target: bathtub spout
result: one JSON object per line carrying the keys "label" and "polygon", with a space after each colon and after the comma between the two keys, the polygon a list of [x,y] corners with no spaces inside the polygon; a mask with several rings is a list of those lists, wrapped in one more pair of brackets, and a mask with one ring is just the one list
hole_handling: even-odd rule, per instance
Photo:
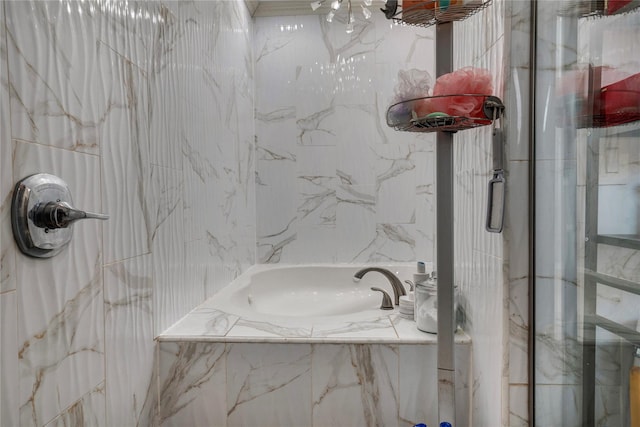
{"label": "bathtub spout", "polygon": [[406,295],[405,289],[402,283],[397,276],[390,271],[386,269],[377,267],[368,267],[360,270],[354,274],[354,278],[358,279],[362,279],[365,274],[371,271],[379,272],[385,276],[389,281],[393,289],[394,297],[394,301],[395,305],[399,305],[399,299],[401,295]]}

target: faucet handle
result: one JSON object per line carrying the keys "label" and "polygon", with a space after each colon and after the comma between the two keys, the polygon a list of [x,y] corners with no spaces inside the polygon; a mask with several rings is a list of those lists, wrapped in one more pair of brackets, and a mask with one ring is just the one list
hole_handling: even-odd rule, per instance
{"label": "faucet handle", "polygon": [[380,309],[385,310],[393,310],[393,303],[388,293],[382,289],[377,287],[371,287],[370,289],[374,291],[378,291],[382,293],[383,295],[382,303],[381,304]]}
{"label": "faucet handle", "polygon": [[404,283],[408,284],[410,288],[409,287],[410,291],[414,291],[414,289],[415,285],[413,281],[407,279],[407,280],[404,281]]}
{"label": "faucet handle", "polygon": [[35,225],[41,228],[51,229],[66,228],[77,220],[84,219],[97,219],[106,220],[110,217],[107,215],[88,212],[76,209],[71,206],[66,202],[60,201],[55,202],[51,201],[50,202],[37,204],[30,213],[31,218]]}

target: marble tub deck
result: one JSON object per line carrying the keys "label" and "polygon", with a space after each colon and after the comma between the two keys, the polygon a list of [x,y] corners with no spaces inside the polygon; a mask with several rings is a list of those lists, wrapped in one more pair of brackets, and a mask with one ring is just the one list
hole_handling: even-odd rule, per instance
{"label": "marble tub deck", "polygon": [[[190,425],[243,426],[247,425],[324,427],[329,426],[377,425],[408,427],[420,422],[436,423],[438,418],[437,335],[420,332],[413,321],[400,317],[398,311],[369,310],[353,316],[306,318],[271,316],[265,321],[226,312],[210,300],[194,310],[159,336],[159,401],[157,425],[164,427]],[[456,334],[455,356],[456,425],[471,425],[471,395],[472,389],[471,340],[467,334],[460,332]]]}
{"label": "marble tub deck", "polygon": [[[363,313],[356,319],[346,319],[338,317],[310,318],[282,317],[274,316],[267,321],[251,319],[226,312],[205,302],[157,337],[158,341],[235,342],[301,343],[400,344],[437,344],[437,335],[423,332],[417,329],[415,322],[400,316],[397,308],[392,311],[372,310]],[[455,337],[456,344],[470,344],[472,339],[465,333],[459,330]]]}

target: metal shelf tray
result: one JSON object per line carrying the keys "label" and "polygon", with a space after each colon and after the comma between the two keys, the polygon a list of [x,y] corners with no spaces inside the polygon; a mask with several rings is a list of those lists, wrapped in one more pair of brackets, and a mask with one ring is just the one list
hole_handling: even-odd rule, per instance
{"label": "metal shelf tray", "polygon": [[469,1],[459,0],[444,1],[438,0],[430,0],[417,3],[403,9],[397,8],[387,14],[388,18],[400,23],[414,26],[427,27],[439,24],[464,20],[470,16],[487,7],[491,2],[491,0],[473,0]]}
{"label": "metal shelf tray", "polygon": [[[444,95],[411,99],[394,104],[388,108],[386,116],[387,125],[399,131],[420,132],[434,132],[438,131],[453,132],[491,124],[493,120],[501,117],[504,111],[504,105],[498,97],[478,94],[456,94],[454,95]],[[441,106],[458,101],[464,97],[469,97],[476,105],[472,111],[476,111],[475,117],[470,117],[455,115],[447,115],[434,117],[430,114],[424,114],[424,110],[431,112],[424,102],[438,101],[436,105]]]}

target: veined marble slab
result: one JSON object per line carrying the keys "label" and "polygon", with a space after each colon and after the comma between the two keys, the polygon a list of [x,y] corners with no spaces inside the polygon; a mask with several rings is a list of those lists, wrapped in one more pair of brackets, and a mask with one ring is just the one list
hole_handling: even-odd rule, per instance
{"label": "veined marble slab", "polygon": [[[293,317],[285,320],[278,318],[268,322],[254,320],[208,307],[206,303],[196,309],[158,336],[158,340],[166,342],[179,341],[220,342],[255,342],[284,343],[290,342],[309,343],[352,343],[371,344],[376,343],[399,344],[437,344],[437,335],[423,332],[417,329],[415,322],[400,316],[397,308],[387,313],[380,311],[372,311],[370,318],[362,318],[355,321],[341,322],[337,319],[317,318],[304,319]],[[455,339],[457,344],[471,344],[471,338],[464,332],[458,329]]]}

